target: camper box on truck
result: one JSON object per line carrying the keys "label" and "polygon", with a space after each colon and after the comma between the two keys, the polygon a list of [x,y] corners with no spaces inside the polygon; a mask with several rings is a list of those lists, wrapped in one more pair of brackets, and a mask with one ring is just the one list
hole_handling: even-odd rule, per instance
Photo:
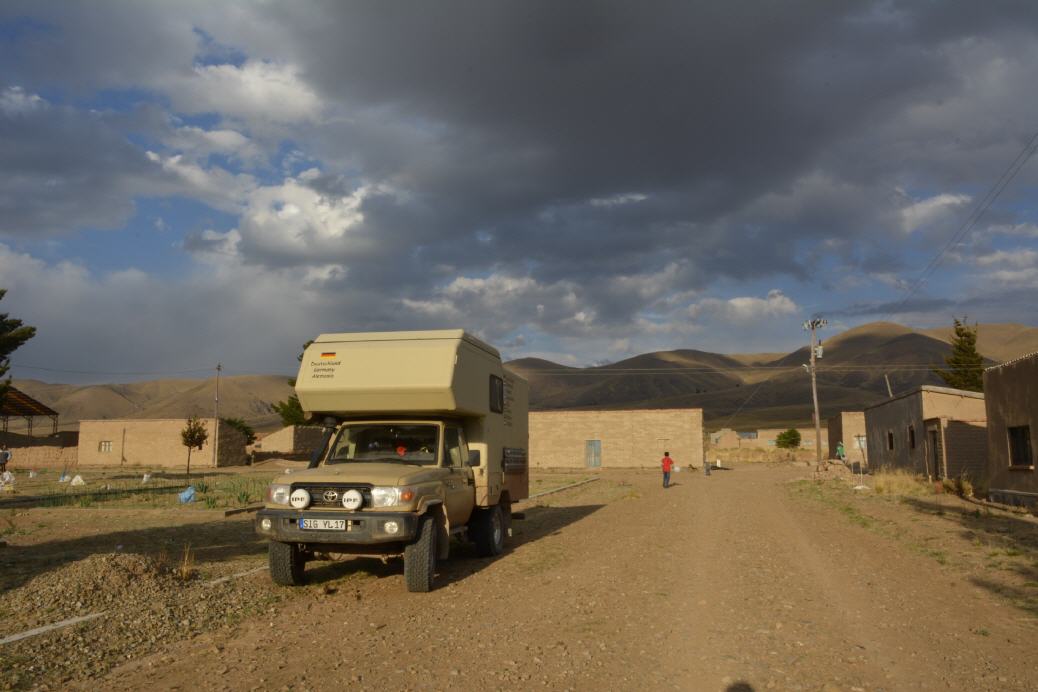
{"label": "camper box on truck", "polygon": [[306,561],[348,555],[403,556],[407,587],[414,592],[430,590],[437,560],[447,558],[451,534],[469,539],[481,555],[499,555],[510,530],[512,503],[528,497],[528,384],[503,366],[497,350],[460,330],[437,331],[327,334],[320,336],[304,351],[295,391],[306,416],[326,426],[325,443],[306,470],[275,481],[268,490],[266,505],[256,516],[256,531],[269,539],[270,572],[276,583],[301,584]]}

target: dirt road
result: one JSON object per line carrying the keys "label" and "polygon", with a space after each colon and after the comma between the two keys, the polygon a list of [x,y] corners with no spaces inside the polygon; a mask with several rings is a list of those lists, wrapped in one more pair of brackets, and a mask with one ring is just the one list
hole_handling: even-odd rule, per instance
{"label": "dirt road", "polygon": [[[790,491],[789,481],[806,473],[803,468],[747,466],[711,475],[676,473],[676,486],[664,491],[653,473],[605,474],[603,480],[545,499],[545,506],[528,508],[509,553],[494,561],[465,556],[446,563],[433,594],[409,594],[404,590],[399,565],[363,560],[310,569],[311,583],[303,593],[234,628],[175,643],[155,655],[117,667],[104,680],[83,683],[81,689],[342,689],[618,689],[745,690],[784,689],[896,690],[917,689],[1035,689],[1035,618],[928,557],[910,550]],[[267,579],[264,572],[244,579]]]}

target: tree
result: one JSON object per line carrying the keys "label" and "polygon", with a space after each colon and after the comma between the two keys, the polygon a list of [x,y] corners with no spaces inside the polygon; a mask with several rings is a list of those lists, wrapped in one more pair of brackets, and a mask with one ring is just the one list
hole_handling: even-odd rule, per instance
{"label": "tree", "polygon": [[776,447],[783,449],[794,449],[799,448],[801,441],[801,434],[796,428],[791,428],[779,434],[776,438]]}
{"label": "tree", "polygon": [[[0,313],[0,401],[3,401],[10,383],[10,378],[4,378],[9,369],[9,357],[12,353],[35,335],[36,329],[30,326],[24,326],[21,320],[9,317],[8,313]],[[0,289],[0,301],[6,294],[6,289]]]}
{"label": "tree", "polygon": [[952,352],[945,360],[948,370],[936,369],[932,370],[950,387],[977,392],[983,392],[983,358],[976,349],[976,344],[978,328],[975,322],[973,327],[968,326],[965,315],[963,319],[954,318],[954,338],[952,344]]}
{"label": "tree", "polygon": [[254,429],[241,418],[221,418],[222,421],[231,427],[239,431],[243,436],[246,445],[251,444],[256,440],[256,435]]}
{"label": "tree", "polygon": [[208,432],[205,426],[196,415],[189,418],[185,427],[181,432],[182,440],[183,445],[188,448],[187,466],[187,475],[190,476],[190,461],[192,449],[197,447],[200,451],[208,438]]}
{"label": "tree", "polygon": [[[306,417],[297,396],[293,394],[285,401],[281,401],[270,405],[271,410],[279,415],[284,426],[301,425],[306,423]],[[302,352],[297,356],[297,361],[301,362],[306,349],[313,343],[313,340],[309,340],[304,344]],[[296,379],[293,378],[287,381],[290,386],[295,387]]]}

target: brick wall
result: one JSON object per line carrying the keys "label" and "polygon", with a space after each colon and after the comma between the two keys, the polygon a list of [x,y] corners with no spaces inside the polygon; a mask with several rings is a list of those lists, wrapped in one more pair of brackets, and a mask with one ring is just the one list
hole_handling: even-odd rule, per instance
{"label": "brick wall", "polygon": [[586,467],[586,440],[601,440],[601,464],[602,468],[629,467],[656,467],[664,451],[669,451],[677,464],[699,466],[703,460],[702,409],[646,409],[611,411],[559,411],[533,412],[529,413],[530,465],[538,467]]}
{"label": "brick wall", "polygon": [[12,448],[13,458],[8,468],[11,470],[36,469],[48,467],[73,468],[77,465],[77,447],[33,446],[34,447]]}
{"label": "brick wall", "polygon": [[[185,467],[189,450],[182,445],[181,434],[187,419],[143,420],[81,420],[78,459],[79,466],[114,466]],[[246,460],[244,439],[241,433],[225,423],[220,422],[217,466],[242,465]],[[213,467],[214,419],[200,419],[209,435],[201,450],[196,448],[191,451],[191,467]]]}

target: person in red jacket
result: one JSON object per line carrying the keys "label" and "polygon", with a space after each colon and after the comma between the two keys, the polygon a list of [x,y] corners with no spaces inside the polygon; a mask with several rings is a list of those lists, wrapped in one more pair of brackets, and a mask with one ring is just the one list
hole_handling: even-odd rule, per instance
{"label": "person in red jacket", "polygon": [[669,454],[669,452],[665,451],[661,463],[663,475],[663,487],[668,489],[669,485],[671,472],[674,463]]}

